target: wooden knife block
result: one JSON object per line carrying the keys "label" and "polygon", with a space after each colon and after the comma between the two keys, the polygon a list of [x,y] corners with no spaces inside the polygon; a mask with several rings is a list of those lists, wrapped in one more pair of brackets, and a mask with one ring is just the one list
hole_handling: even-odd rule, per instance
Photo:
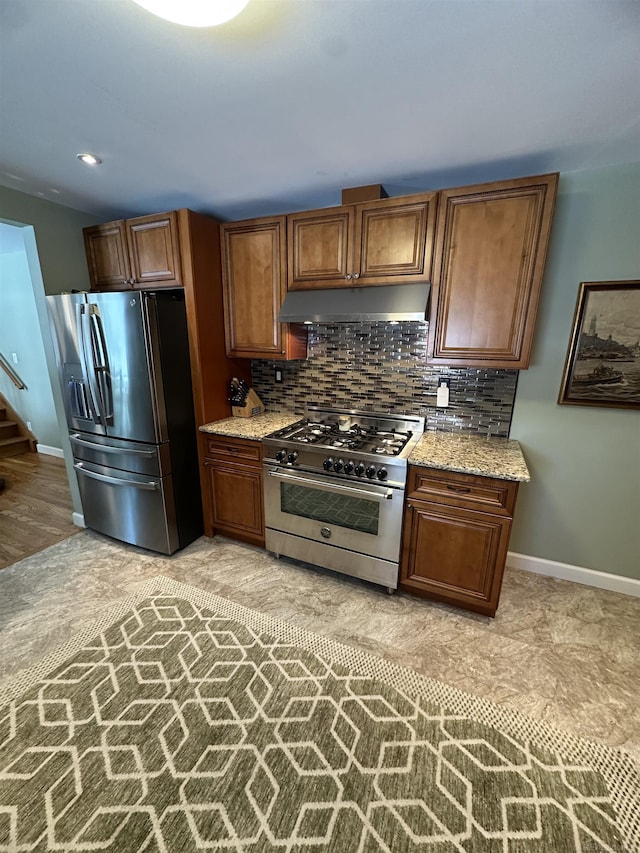
{"label": "wooden knife block", "polygon": [[232,406],[232,415],[235,417],[241,417],[248,418],[263,413],[265,410],[265,406],[253,389],[250,389],[247,396],[246,402],[244,407]]}

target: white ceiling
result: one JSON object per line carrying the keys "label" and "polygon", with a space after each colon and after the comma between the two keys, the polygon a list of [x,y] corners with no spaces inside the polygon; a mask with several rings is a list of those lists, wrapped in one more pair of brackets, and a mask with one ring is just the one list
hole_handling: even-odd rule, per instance
{"label": "white ceiling", "polygon": [[[96,214],[96,221],[187,206],[228,220],[340,203],[340,188],[381,182],[391,195],[550,171],[566,171],[640,160],[640,3],[635,0],[315,0],[253,0],[237,19],[216,29],[192,30],[160,20],[129,0],[1,0],[0,184]],[[75,155],[88,149],[105,161],[93,170],[81,164]]]}

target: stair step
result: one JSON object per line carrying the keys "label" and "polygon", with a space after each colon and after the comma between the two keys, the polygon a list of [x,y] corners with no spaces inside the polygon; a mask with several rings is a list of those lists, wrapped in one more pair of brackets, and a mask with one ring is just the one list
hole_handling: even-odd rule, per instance
{"label": "stair step", "polygon": [[19,426],[16,422],[7,420],[0,420],[0,439],[3,439],[19,435]]}
{"label": "stair step", "polygon": [[18,455],[23,453],[30,452],[30,442],[28,438],[19,436],[2,439],[0,439],[0,457]]}

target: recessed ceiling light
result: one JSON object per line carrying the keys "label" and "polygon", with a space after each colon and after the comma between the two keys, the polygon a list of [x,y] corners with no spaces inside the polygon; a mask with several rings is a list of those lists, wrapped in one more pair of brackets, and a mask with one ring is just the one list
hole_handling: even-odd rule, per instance
{"label": "recessed ceiling light", "polygon": [[77,155],[77,158],[87,165],[98,165],[102,163],[102,160],[97,156],[90,153],[82,153]]}
{"label": "recessed ceiling light", "polygon": [[172,22],[191,27],[208,27],[222,24],[238,15],[248,4],[249,0],[133,0],[139,5],[156,15]]}

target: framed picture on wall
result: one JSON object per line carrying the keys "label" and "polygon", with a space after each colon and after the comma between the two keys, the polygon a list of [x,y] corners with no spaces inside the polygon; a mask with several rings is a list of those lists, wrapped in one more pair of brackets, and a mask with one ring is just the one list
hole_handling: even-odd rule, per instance
{"label": "framed picture on wall", "polygon": [[580,285],[573,326],[558,402],[562,404],[640,409],[640,280],[619,281],[584,282]]}

